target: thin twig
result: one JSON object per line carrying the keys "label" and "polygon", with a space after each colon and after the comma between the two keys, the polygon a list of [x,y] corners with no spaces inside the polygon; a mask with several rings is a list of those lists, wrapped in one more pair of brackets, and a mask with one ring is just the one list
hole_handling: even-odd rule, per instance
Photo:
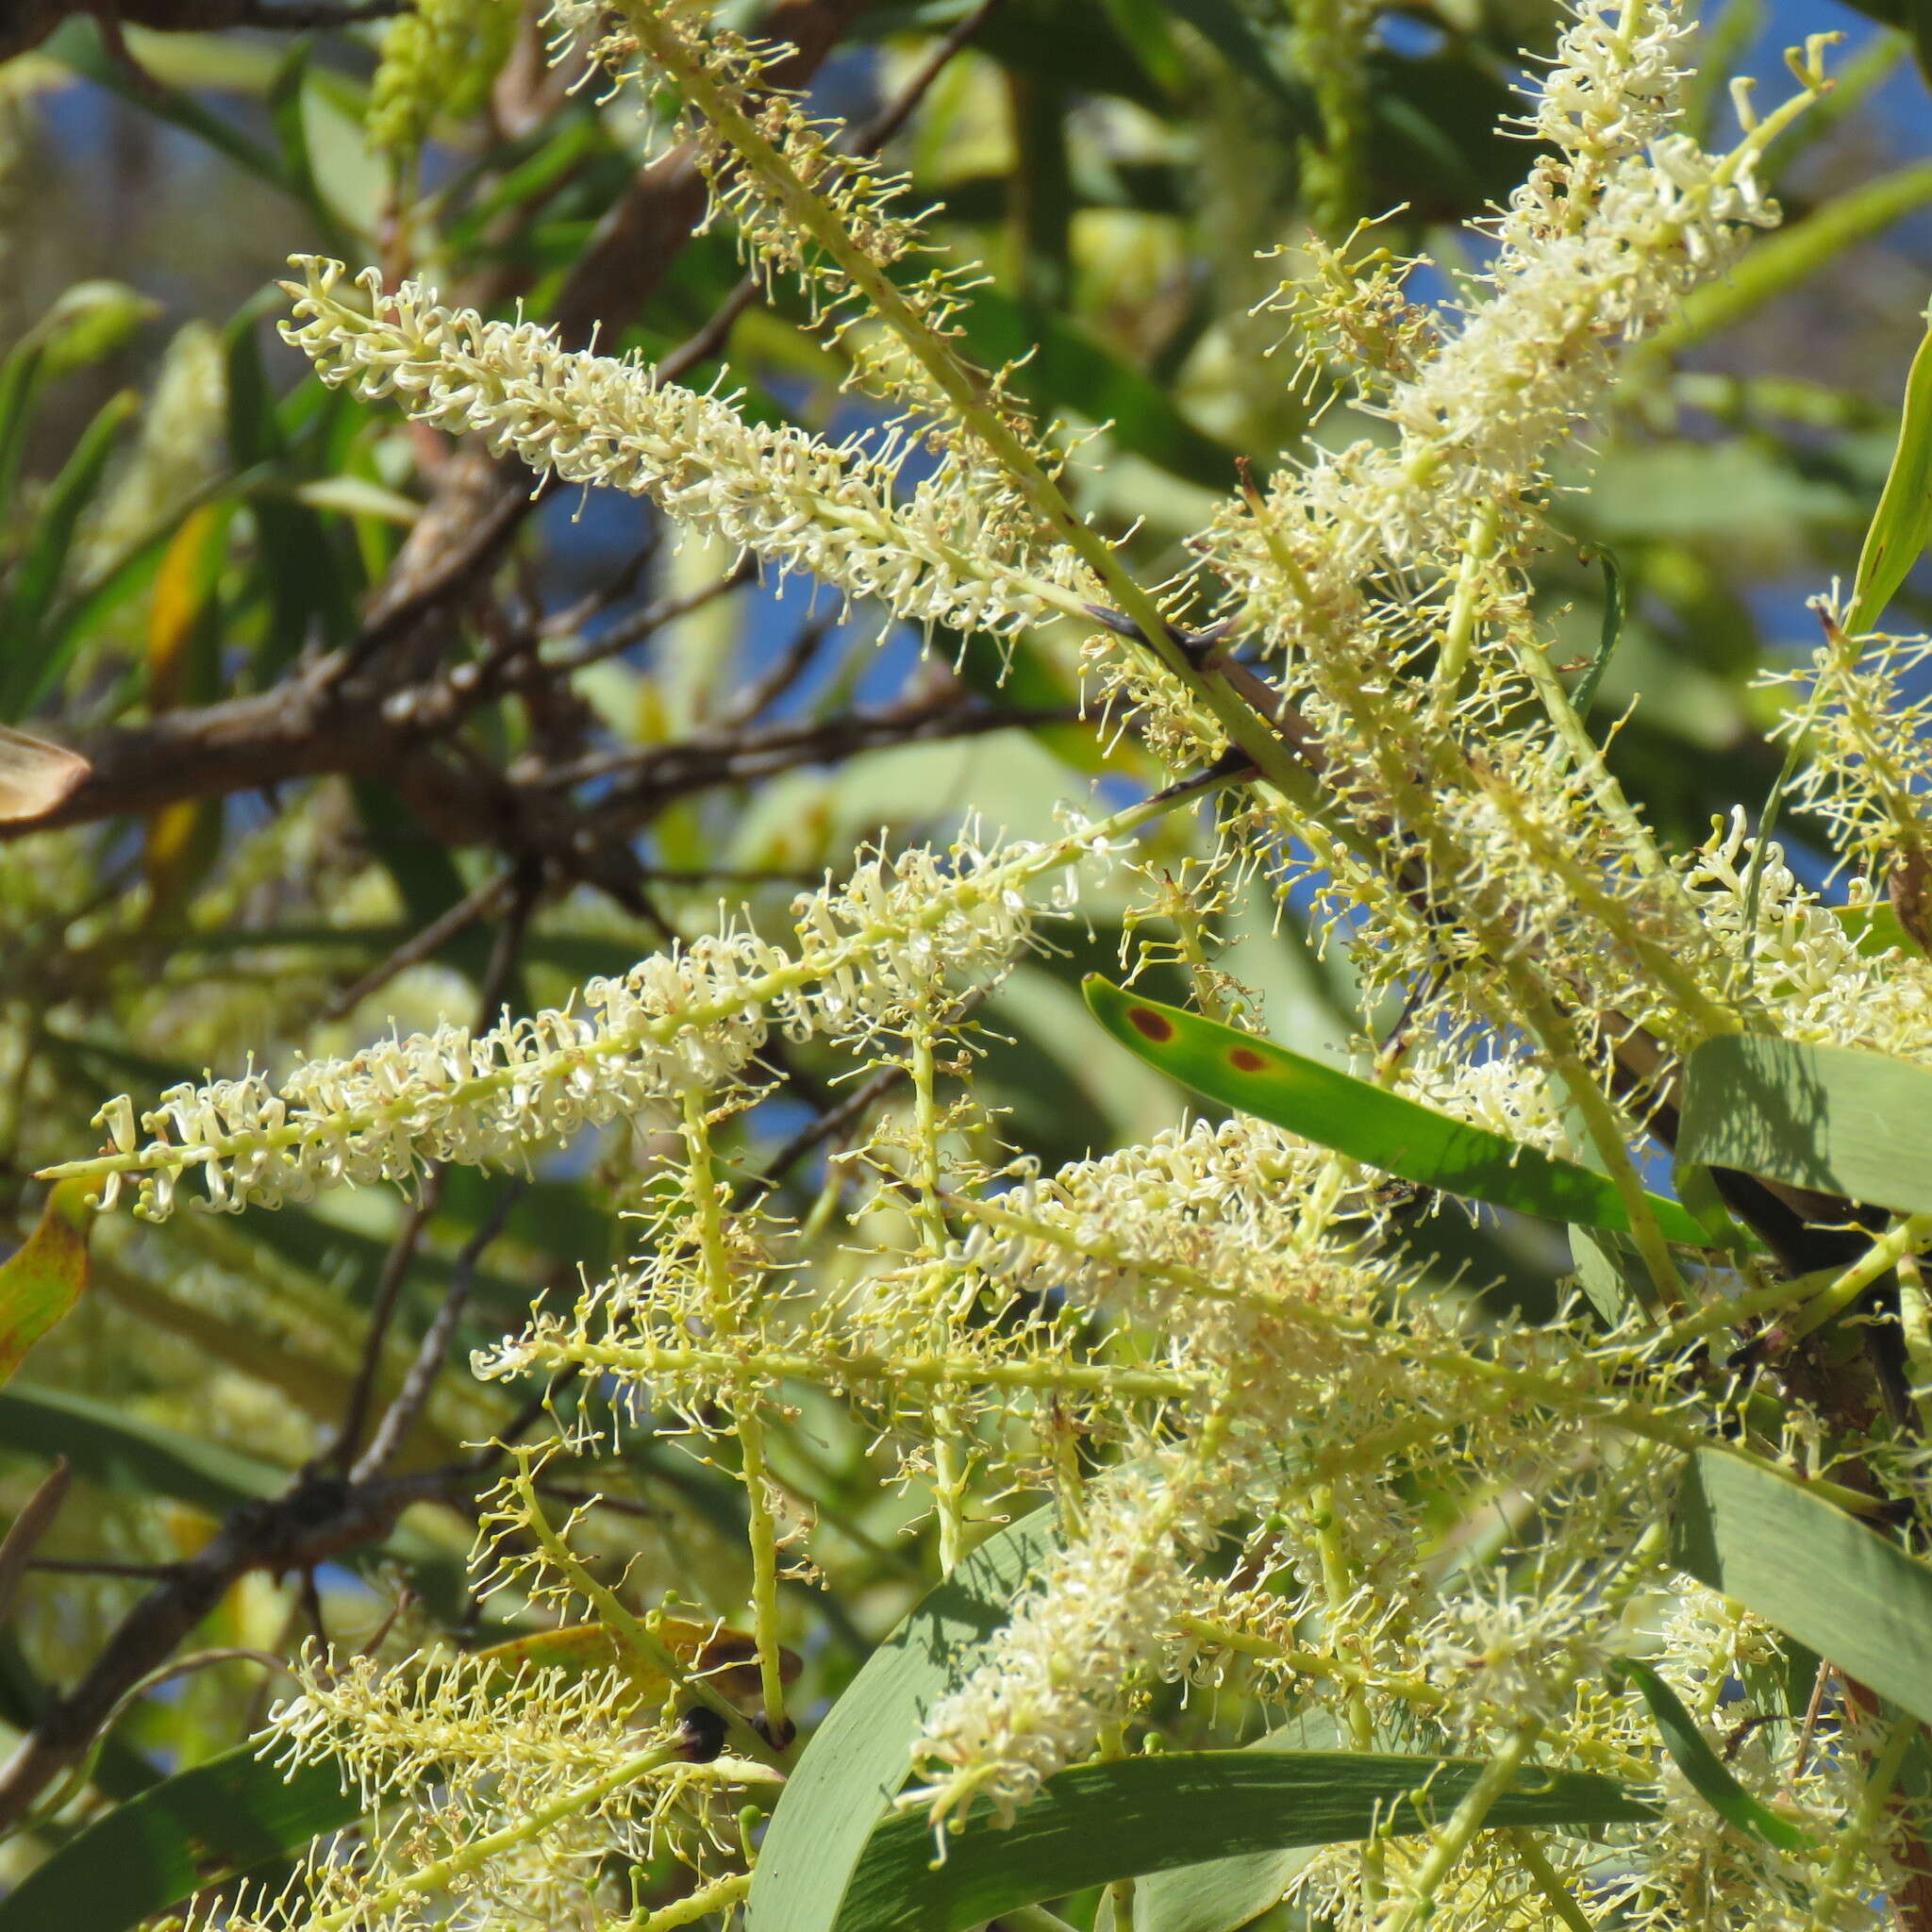
{"label": "thin twig", "polygon": [[483,1253],[498,1236],[525,1189],[525,1182],[515,1179],[504,1188],[494,1208],[458,1256],[444,1299],[425,1332],[402,1385],[375,1431],[368,1447],[349,1474],[352,1482],[367,1482],[381,1473],[401,1448],[419,1419],[442,1367],[449,1341],[473,1291],[475,1268]]}
{"label": "thin twig", "polygon": [[[358,1446],[369,1414],[389,1331],[395,1316],[402,1287],[425,1225],[440,1205],[446,1182],[447,1164],[435,1162],[426,1170],[417,1198],[387,1257],[372,1311],[358,1371],[340,1432],[323,1462],[345,1470],[356,1463]],[[479,1030],[492,1022],[510,976],[541,883],[541,870],[526,863],[514,874],[511,903],[482,980],[476,1023]]]}
{"label": "thin twig", "polygon": [[758,677],[752,681],[726,710],[721,722],[727,726],[748,725],[793,686],[814,661],[835,625],[830,618],[816,618],[803,625],[773,664]]}
{"label": "thin twig", "polygon": [[53,1467],[14,1519],[0,1545],[0,1630],[9,1624],[21,1576],[31,1564],[33,1553],[58,1513],[71,1484],[72,1468],[65,1456],[58,1457]]}
{"label": "thin twig", "polygon": [[[943,37],[900,92],[869,125],[856,132],[849,151],[867,157],[877,152],[900,130],[947,65],[977,33],[1004,0],[985,0]],[[722,352],[735,324],[761,290],[756,273],[746,273],[705,325],[657,362],[656,375],[658,382],[676,380]]]}
{"label": "thin twig", "polygon": [[536,660],[536,670],[545,675],[567,675],[608,658],[638,643],[667,624],[692,613],[752,580],[757,568],[749,558],[721,577],[686,594],[654,600],[641,610],[612,625],[604,634],[574,652]]}
{"label": "thin twig", "polygon": [[456,936],[497,911],[511,889],[511,874],[507,872],[491,876],[390,953],[383,960],[333,998],[318,1017],[321,1024],[342,1019],[366,998],[408,968],[431,958]]}
{"label": "thin twig", "polygon": [[388,1251],[373,1305],[355,1379],[336,1440],[320,1462],[345,1470],[352,1464],[369,1412],[390,1327],[424,1227],[439,1207],[446,1182],[447,1165],[438,1162],[426,1169],[415,1201],[408,1207],[403,1225]]}
{"label": "thin twig", "polygon": [[108,1559],[32,1557],[22,1566],[27,1571],[81,1575],[96,1575],[151,1580],[174,1574],[177,1565],[165,1563],[146,1563]]}

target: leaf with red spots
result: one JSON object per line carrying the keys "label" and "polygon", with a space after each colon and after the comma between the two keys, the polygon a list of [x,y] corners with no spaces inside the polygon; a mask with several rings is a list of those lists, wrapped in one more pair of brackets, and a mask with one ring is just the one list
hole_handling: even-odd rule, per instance
{"label": "leaf with red spots", "polygon": [[[1262,1119],[1384,1173],[1450,1194],[1560,1222],[1612,1231],[1627,1231],[1630,1223],[1623,1198],[1606,1175],[1411,1101],[1244,1031],[1126,991],[1091,974],[1083,984],[1089,1006],[1108,1031],[1149,1063],[1212,1101]],[[1680,1203],[1652,1194],[1646,1197],[1669,1241],[1707,1247],[1712,1238]]]}

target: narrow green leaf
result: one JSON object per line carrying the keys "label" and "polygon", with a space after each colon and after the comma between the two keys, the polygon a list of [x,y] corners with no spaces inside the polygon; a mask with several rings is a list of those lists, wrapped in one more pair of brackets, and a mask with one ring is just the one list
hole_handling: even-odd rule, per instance
{"label": "narrow green leaf", "polygon": [[7,600],[4,664],[0,664],[0,719],[16,720],[49,680],[42,625],[62,579],[79,520],[98,491],[117,437],[139,408],[139,396],[125,391],[108,399],[89,424],[40,505]]}
{"label": "narrow green leaf", "polygon": [[1015,1597],[1053,1546],[1057,1526],[1054,1509],[1038,1509],[983,1542],[892,1631],[863,1666],[812,1738],[783,1790],[762,1845],[747,1904],[748,1932],[827,1932],[841,1921],[841,1903],[874,1825],[910,1772],[909,1746],[932,1705],[967,1677],[994,1634],[1008,1622]]}
{"label": "narrow green leaf", "polygon": [[157,1785],[101,1817],[35,1870],[0,1903],[0,1932],[41,1932],[57,1925],[86,1932],[123,1932],[208,1885],[279,1859],[320,1836],[347,1826],[362,1814],[358,1796],[344,1793],[333,1764],[307,1764],[288,1775],[243,1745]]}
{"label": "narrow green leaf", "polygon": [[8,516],[45,372],[46,347],[30,333],[11,349],[0,366],[0,519]]}
{"label": "narrow green leaf", "polygon": [[[1373,1754],[1219,1752],[1164,1754],[1078,1767],[1051,1778],[1008,1829],[979,1821],[945,1842],[943,1863],[936,1864],[933,1830],[917,1812],[894,1817],[874,1830],[836,1922],[836,1932],[959,1932],[1019,1907],[1123,1878],[1260,1851],[1426,1830],[1445,1819],[1488,1768],[1484,1760]],[[1496,1827],[1592,1826],[1654,1819],[1656,1811],[1616,1782],[1594,1774],[1538,1769],[1499,1798],[1485,1821]]]}
{"label": "narrow green leaf", "polygon": [[1677,1150],[1679,1159],[1721,1166],[1904,1212],[1932,1212],[1932,1147],[1921,1130],[1932,1114],[1932,1071],[1857,1049],[1802,1044],[1765,1035],[1724,1035],[1698,1045],[1687,1062],[1687,1089]]}
{"label": "narrow green leaf", "polygon": [[1618,1658],[1610,1660],[1607,1670],[1612,1681],[1633,1683],[1642,1697],[1674,1762],[1693,1788],[1728,1823],[1779,1849],[1796,1853],[1810,1849],[1813,1840],[1791,1822],[1777,1815],[1748,1792],[1724,1765],[1669,1684],[1650,1666],[1635,1659]]}
{"label": "narrow green leaf", "polygon": [[244,134],[227,119],[203,106],[192,93],[168,85],[154,75],[109,52],[94,19],[70,18],[43,43],[42,52],[114,94],[133,108],[192,135],[254,176],[300,200],[300,185],[289,177],[275,156]]}
{"label": "narrow green leaf", "polygon": [[[1209,1099],[1263,1119],[1381,1171],[1452,1194],[1561,1222],[1618,1231],[1630,1226],[1624,1204],[1607,1177],[1385,1091],[1252,1034],[1124,991],[1096,974],[1082,982],[1091,1008],[1109,1032],[1140,1056]],[[1650,1204],[1667,1239],[1696,1246],[1711,1244],[1705,1228],[1677,1203],[1651,1194]]]}
{"label": "narrow green leaf", "polygon": [[[257,569],[269,600],[270,619],[257,668],[264,678],[287,666],[309,641],[312,625],[328,643],[340,642],[354,632],[354,605],[335,542],[322,518],[294,496],[258,491],[251,506],[258,531],[259,557]],[[239,313],[225,332],[227,388],[227,428],[231,458],[238,469],[287,465],[292,453],[262,356],[259,322],[251,303]]]}
{"label": "narrow green leaf", "polygon": [[[1133,1932],[1237,1932],[1274,1905],[1296,1874],[1321,1848],[1308,1846],[1263,1851],[1193,1864],[1141,1877],[1133,1888]],[[1314,1707],[1243,1748],[1251,1752],[1331,1749],[1341,1740],[1339,1724],[1329,1712]]]}
{"label": "narrow green leaf", "polygon": [[1572,704],[1577,717],[1586,720],[1591,708],[1602,679],[1623,633],[1626,612],[1626,593],[1622,570],[1613,553],[1605,547],[1597,552],[1605,580],[1604,612],[1598,651],[1574,691]]}
{"label": "narrow green leaf", "polygon": [[1876,1692],[1926,1722],[1932,1722],[1932,1569],[1797,1484],[1723,1453],[1701,1450],[1690,1458],[1679,1496],[1672,1556],[1680,1568],[1769,1621]]}
{"label": "narrow green leaf", "polygon": [[0,1448],[47,1458],[64,1455],[80,1476],[108,1488],[137,1494],[168,1496],[216,1515],[225,1515],[246,1502],[275,1496],[288,1488],[291,1474],[277,1465],[136,1418],[125,1405],[98,1401],[66,1391],[16,1382],[0,1393]]}
{"label": "narrow green leaf", "polygon": [[0,1267],[0,1386],[8,1381],[32,1345],[75,1306],[88,1282],[87,1234],[94,1210],[87,1205],[90,1185],[82,1179],[58,1183],[50,1192],[33,1234]]}
{"label": "narrow green leaf", "polygon": [[1874,628],[1888,603],[1918,560],[1932,535],[1932,328],[1928,328],[1909,368],[1902,408],[1898,441],[1890,467],[1861,551],[1844,629],[1853,638]]}
{"label": "narrow green leaf", "polygon": [[92,278],[67,289],[12,347],[0,364],[0,525],[9,511],[40,392],[45,384],[103,358],[121,345],[138,327],[161,313],[160,305],[122,282]]}
{"label": "narrow green leaf", "polygon": [[1624,1237],[1573,1225],[1570,1231],[1571,1255],[1582,1291],[1607,1328],[1614,1328],[1634,1306],[1643,1306],[1656,1293],[1634,1249]]}

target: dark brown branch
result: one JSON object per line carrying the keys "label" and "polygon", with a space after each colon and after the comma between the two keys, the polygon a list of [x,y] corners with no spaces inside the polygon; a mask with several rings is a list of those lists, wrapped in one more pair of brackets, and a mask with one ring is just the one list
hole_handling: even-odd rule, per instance
{"label": "dark brown branch", "polygon": [[[451,601],[470,594],[530,509],[533,479],[521,462],[491,458],[474,443],[447,463],[434,496],[410,532],[355,642],[267,693],[174,712],[95,735],[81,748],[94,770],[58,808],[32,822],[0,825],[0,838],[152,810],[181,799],[216,797],[304,776],[387,776],[420,737],[421,726],[384,712],[384,698],[424,675],[408,649],[391,673],[383,661],[425,625],[434,625]],[[554,318],[565,342],[584,346],[597,325],[618,332],[655,296],[703,211],[706,189],[690,152],[681,145],[643,166],[579,258],[558,297]],[[777,86],[803,87],[865,0],[779,0],[763,22],[763,31],[797,49],[771,76]],[[219,0],[181,0],[181,9]]]}
{"label": "dark brown branch", "polygon": [[475,1473],[461,1469],[406,1475],[360,1485],[313,1472],[303,1474],[281,1498],[243,1505],[199,1553],[175,1566],[133,1607],[77,1685],[49,1706],[0,1772],[0,1831],[15,1825],[55,1779],[79,1762],[129,1689],[161,1666],[241,1576],[258,1570],[275,1574],[308,1572],[353,1548],[386,1538],[404,1510],[419,1501],[457,1499],[475,1491]]}
{"label": "dark brown branch", "polygon": [[408,0],[292,0],[279,6],[272,0],[17,0],[0,12],[0,62],[34,49],[71,18],[103,17],[115,27],[135,26],[164,32],[210,32],[244,28],[305,31],[335,27],[391,17],[403,10]]}

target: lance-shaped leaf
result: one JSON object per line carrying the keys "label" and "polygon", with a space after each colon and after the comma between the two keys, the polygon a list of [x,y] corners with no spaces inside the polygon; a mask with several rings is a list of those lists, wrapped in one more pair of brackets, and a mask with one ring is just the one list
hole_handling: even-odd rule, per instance
{"label": "lance-shaped leaf", "polygon": [[358,1796],[345,1793],[333,1765],[307,1764],[289,1774],[244,1745],[161,1782],[102,1816],[30,1874],[0,1904],[0,1932],[44,1932],[58,1926],[87,1932],[124,1932],[211,1883],[278,1861],[321,1835],[352,1824],[362,1812]]}
{"label": "lance-shaped leaf", "polygon": [[1726,1822],[1777,1848],[1793,1853],[1807,1850],[1813,1840],[1795,1824],[1774,1813],[1743,1788],[1717,1756],[1674,1691],[1652,1667],[1635,1659],[1616,1658],[1607,1668],[1613,1682],[1625,1681],[1635,1685],[1645,1703],[1672,1757],[1691,1786]]}
{"label": "lance-shaped leaf", "polygon": [[1932,1117],[1932,1071],[1880,1055],[1854,1049],[1804,1044],[1767,1035],[1733,1033],[1704,1041],[1690,1054],[1677,1152],[1679,1159],[1732,1168],[1799,1187],[1908,1213],[1932,1211],[1932,1147],[1922,1129]]}
{"label": "lance-shaped leaf", "polygon": [[[1146,1060],[1211,1100],[1267,1121],[1375,1169],[1444,1192],[1560,1222],[1622,1232],[1631,1225],[1624,1200],[1608,1177],[1407,1099],[1243,1030],[1127,992],[1091,974],[1083,983],[1090,1007],[1112,1034]],[[1669,1241],[1709,1246],[1712,1239],[1683,1206],[1651,1194],[1648,1203]]]}
{"label": "lance-shaped leaf", "polygon": [[[932,1828],[918,1812],[896,1816],[875,1829],[845,1896],[835,1932],[958,1932],[1023,1907],[1120,1879],[1263,1850],[1424,1831],[1444,1821],[1489,1767],[1480,1759],[1370,1754],[1216,1752],[1165,1754],[1077,1767],[1050,1779],[1008,1829],[982,1819],[946,1841],[943,1863],[935,1864]],[[1540,1769],[1530,1770],[1488,1810],[1485,1823],[1494,1827],[1588,1827],[1654,1819],[1654,1809],[1614,1780],[1593,1774]]]}
{"label": "lance-shaped leaf", "polygon": [[[1280,1900],[1297,1873],[1318,1854],[1320,1846],[1304,1846],[1239,1855],[1141,1876],[1133,1887],[1132,1932],[1237,1932]],[[1341,1726],[1331,1713],[1317,1707],[1305,1709],[1277,1729],[1243,1747],[1250,1752],[1332,1750],[1341,1741]]]}
{"label": "lance-shaped leaf", "polygon": [[33,1235],[0,1267],[0,1386],[8,1380],[35,1341],[72,1309],[88,1284],[86,1240],[94,1210],[88,1205],[89,1182],[78,1180],[60,1183],[50,1193]]}
{"label": "lance-shaped leaf", "polygon": [[[1055,1543],[1058,1516],[1046,1507],[987,1539],[910,1612],[872,1655],[813,1736],[786,1784],[761,1847],[747,1905],[748,1932],[832,1932],[871,1832],[911,1770],[910,1748],[931,1706],[965,1679],[1010,1615],[1014,1600]],[[930,1857],[930,1837],[922,1833],[923,1856]]]}
{"label": "lance-shaped leaf", "polygon": [[1861,551],[1844,629],[1852,638],[1870,632],[1932,538],[1932,331],[1927,331],[1908,372],[1898,441],[1892,461]]}
{"label": "lance-shaped leaf", "polygon": [[1680,1568],[1773,1624],[1876,1692],[1925,1722],[1932,1722],[1932,1569],[1802,1486],[1721,1452],[1699,1451],[1690,1460],[1675,1517],[1673,1557]]}

